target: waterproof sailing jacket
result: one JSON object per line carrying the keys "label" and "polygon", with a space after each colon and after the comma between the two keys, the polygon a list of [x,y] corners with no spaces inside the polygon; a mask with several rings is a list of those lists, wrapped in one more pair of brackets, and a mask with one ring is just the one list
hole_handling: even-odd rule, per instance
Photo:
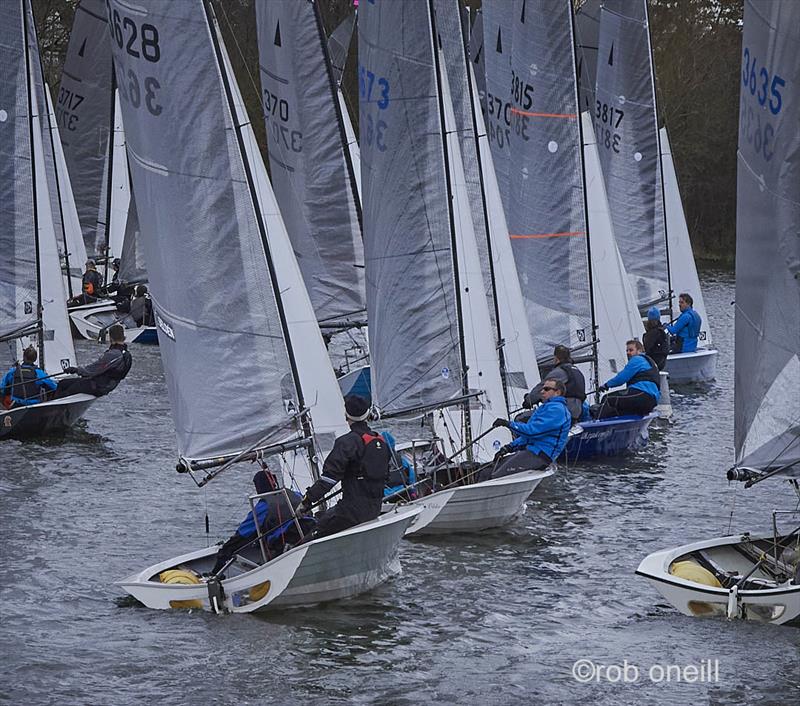
{"label": "waterproof sailing jacket", "polygon": [[683,353],[693,352],[697,350],[698,338],[702,324],[702,320],[700,316],[693,308],[690,307],[683,311],[675,323],[665,327],[670,333],[682,340],[676,348]]}
{"label": "waterproof sailing jacket", "polygon": [[0,398],[10,395],[13,402],[18,404],[27,405],[34,404],[41,401],[40,393],[42,388],[53,391],[57,388],[57,383],[52,379],[47,377],[47,372],[30,363],[24,363],[19,366],[13,366],[6,374],[0,383]]}
{"label": "waterproof sailing jacket", "polygon": [[[585,387],[585,379],[581,371],[573,363],[561,363],[548,372],[544,377],[562,382],[566,389],[565,396],[568,408],[574,421],[581,418],[583,402],[586,398]],[[529,392],[529,400],[532,406],[542,401],[541,391],[545,381],[541,381]]]}
{"label": "waterproof sailing jacket", "polygon": [[668,336],[662,327],[648,329],[643,336],[643,344],[646,355],[652,358],[660,370],[663,370],[669,353],[669,343]]}
{"label": "waterproof sailing jacket", "polygon": [[89,365],[75,368],[77,374],[82,377],[91,378],[97,395],[105,395],[112,391],[128,373],[132,365],[132,358],[127,349],[127,344],[115,344],[110,346],[97,361]]}
{"label": "waterproof sailing jacket", "polygon": [[572,422],[572,417],[567,406],[567,400],[562,396],[556,396],[539,406],[527,422],[509,421],[509,427],[516,436],[510,445],[513,450],[521,450],[526,448],[534,454],[543,454],[552,460],[560,455],[567,443],[568,435]]}
{"label": "waterproof sailing jacket", "polygon": [[627,383],[627,387],[642,391],[652,396],[658,402],[660,398],[659,386],[660,381],[658,368],[654,361],[644,354],[638,354],[630,358],[624,369],[605,383],[608,388],[617,387]]}
{"label": "waterproof sailing jacket", "polygon": [[[287,503],[285,497],[281,494],[271,495],[269,501],[262,498],[256,503],[255,507],[258,524],[264,533],[269,533],[281,526],[288,520],[293,517],[292,509],[300,503],[301,499],[300,494],[287,489],[291,507]],[[245,539],[255,537],[257,533],[252,511],[250,511],[237,529],[236,534]]]}
{"label": "waterproof sailing jacket", "polygon": [[390,459],[389,445],[380,437],[372,445],[369,455],[369,461],[365,463],[368,441],[377,436],[365,422],[356,422],[351,425],[351,432],[337,438],[324,463],[321,477],[306,491],[306,497],[311,503],[315,503],[325,496],[340,481],[342,485],[342,499],[336,506],[337,513],[347,517],[355,524],[376,518],[380,512],[384,486],[388,478]]}

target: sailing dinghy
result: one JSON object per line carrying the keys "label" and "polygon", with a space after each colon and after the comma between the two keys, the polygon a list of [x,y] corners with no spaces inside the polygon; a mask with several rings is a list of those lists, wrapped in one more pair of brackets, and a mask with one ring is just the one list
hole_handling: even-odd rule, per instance
{"label": "sailing dinghy", "polygon": [[[335,436],[347,431],[343,402],[271,189],[261,159],[209,5],[199,0],[167,5],[156,0],[131,4],[112,0],[108,12],[127,26],[137,27],[136,57],[125,50],[125,43],[114,43],[115,68],[120,76],[135,76],[142,90],[151,89],[150,101],[140,101],[141,94],[121,90],[132,178],[141,208],[141,235],[150,277],[162,357],[178,441],[180,464],[202,486],[239,461],[275,457],[284,487],[303,492],[316,476],[318,460],[329,452]],[[267,554],[263,540],[237,555],[223,576],[205,583],[200,575],[213,564],[213,546],[159,562],[117,583],[151,608],[197,607],[216,611],[251,612],[282,604],[310,604],[367,591],[398,570],[398,543],[418,510],[400,507],[394,512],[332,536],[308,542],[274,558]],[[198,297],[188,284],[202,282],[210,297]]]}
{"label": "sailing dinghy", "polygon": [[[735,466],[727,473],[729,481],[744,482],[746,488],[765,481],[787,480],[800,499],[800,298],[800,245],[796,234],[800,216],[800,136],[796,128],[800,114],[800,5],[790,0],[746,0],[744,12],[743,49],[739,127],[737,206],[735,358]],[[800,513],[795,502],[794,509],[771,511],[772,534],[749,532],[697,542],[651,554],[642,561],[636,573],[651,580],[660,593],[682,613],[694,616],[724,616],[774,624],[800,623]],[[748,78],[764,71],[776,91],[767,99]],[[775,306],[776,302],[793,303],[789,306]]]}
{"label": "sailing dinghy", "polygon": [[[409,503],[424,510],[407,535],[474,531],[504,524],[521,511],[528,496],[554,470],[526,471],[495,481],[477,482],[476,468],[490,461],[495,451],[510,440],[509,430],[490,426],[497,416],[506,414],[503,389],[474,230],[444,56],[437,37],[445,31],[439,19],[450,12],[458,23],[459,9],[455,0],[444,2],[362,4],[359,11],[360,115],[365,258],[373,401],[385,422],[391,419],[404,434],[418,434],[421,419],[429,448],[441,448],[429,464],[417,456],[416,475],[432,492]],[[442,489],[437,474],[445,465],[453,481]]]}
{"label": "sailing dinghy", "polygon": [[[51,137],[56,129],[51,123],[31,6],[28,0],[20,0],[7,5],[5,19],[0,29],[3,66],[8,68],[0,81],[0,171],[0,250],[4,255],[0,268],[0,358],[4,371],[21,358],[23,349],[31,345],[38,351],[37,364],[52,377],[77,364],[66,312],[64,289],[53,212],[57,183],[57,175]],[[0,410],[0,439],[41,435],[66,429],[76,422],[96,399],[93,395],[79,394],[63,398]]]}
{"label": "sailing dinghy", "polygon": [[652,306],[658,306],[668,323],[677,319],[677,295],[685,290],[690,294],[703,321],[697,351],[670,355],[666,365],[672,383],[698,382],[714,380],[718,352],[711,345],[708,322],[682,208],[674,167],[665,130],[659,131],[653,62],[646,0],[605,0],[600,13],[594,123],[614,226],[614,233],[642,315]]}
{"label": "sailing dinghy", "polygon": [[[562,2],[486,2],[483,6],[487,99],[495,97],[488,114],[497,127],[490,132],[495,164],[501,163],[504,205],[514,257],[536,350],[541,354],[563,344],[570,349],[593,389],[625,366],[624,342],[638,335],[642,325],[614,239],[595,139],[579,110],[572,7],[568,0]],[[647,442],[649,425],[657,415],[621,417],[598,421],[585,420],[568,443],[564,456],[570,461],[632,452]],[[498,99],[510,84],[515,88],[506,103]],[[549,355],[539,359],[544,373],[552,359]]]}

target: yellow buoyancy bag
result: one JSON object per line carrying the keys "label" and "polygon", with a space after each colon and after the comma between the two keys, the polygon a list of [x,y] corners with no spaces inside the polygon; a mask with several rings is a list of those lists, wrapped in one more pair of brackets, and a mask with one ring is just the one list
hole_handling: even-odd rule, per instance
{"label": "yellow buoyancy bag", "polygon": [[[195,573],[190,571],[177,569],[164,570],[159,575],[159,579],[161,583],[170,584],[177,584],[192,585],[201,583],[199,579]],[[202,601],[198,599],[189,599],[187,600],[172,600],[168,603],[172,609],[187,609],[202,608]]]}
{"label": "yellow buoyancy bag", "polygon": [[679,578],[699,584],[708,586],[722,588],[721,584],[715,575],[694,561],[685,560],[673,563],[670,568],[669,573]]}

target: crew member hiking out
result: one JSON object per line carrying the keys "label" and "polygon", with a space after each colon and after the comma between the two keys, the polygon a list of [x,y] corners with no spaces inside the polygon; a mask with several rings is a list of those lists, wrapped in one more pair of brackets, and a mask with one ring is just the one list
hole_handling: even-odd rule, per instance
{"label": "crew member hiking out", "polygon": [[[548,378],[562,382],[565,387],[565,392],[564,396],[573,421],[577,421],[582,417],[583,404],[586,399],[585,379],[582,373],[575,365],[572,360],[569,348],[562,345],[557,345],[554,350],[555,367],[546,374]],[[534,387],[524,398],[523,407],[530,409],[535,405],[544,401],[542,394],[544,380]],[[521,414],[519,421],[527,421],[530,415],[523,418]]]}
{"label": "crew member hiking out", "polygon": [[125,343],[125,328],[119,324],[115,324],[109,327],[110,346],[97,361],[87,366],[67,368],[65,372],[76,374],[80,377],[64,379],[60,382],[54,396],[59,398],[81,393],[89,394],[98,397],[106,395],[116,388],[120,381],[126,377],[132,365],[132,358]]}
{"label": "crew member hiking out", "polygon": [[[549,466],[563,451],[567,442],[572,420],[564,395],[565,387],[561,381],[549,377],[543,381],[541,389],[543,403],[536,410],[527,422],[511,421],[499,418],[494,421],[493,427],[507,426],[515,436],[514,440],[500,449],[495,458],[496,464],[489,477],[493,479],[528,470],[540,470]],[[478,480],[487,480],[486,473],[482,472]],[[512,454],[503,460],[505,454]]]}
{"label": "crew member hiking out", "polygon": [[654,361],[643,352],[643,344],[634,338],[626,342],[626,351],[628,362],[623,370],[599,387],[597,391],[606,392],[609,388],[627,384],[626,390],[612,392],[605,395],[599,406],[593,406],[592,415],[599,419],[628,415],[646,416],[655,408],[660,398],[660,379],[658,367]]}
{"label": "crew member hiking out", "polygon": [[351,431],[337,438],[324,463],[321,477],[307,491],[297,512],[302,513],[319,501],[338,483],[342,483],[342,499],[332,508],[317,516],[318,525],[311,538],[315,539],[333,534],[353,526],[376,518],[380,513],[384,487],[388,478],[390,461],[390,448],[382,436],[374,432],[366,423],[370,413],[369,402],[360,396],[350,395],[345,398],[345,412]]}
{"label": "crew member hiking out", "polygon": [[36,365],[38,354],[35,348],[29,347],[23,351],[23,363],[14,365],[5,375],[0,383],[0,399],[2,399],[3,406],[7,409],[14,405],[30,405],[44,400],[47,392],[56,390],[57,384],[45,371]]}

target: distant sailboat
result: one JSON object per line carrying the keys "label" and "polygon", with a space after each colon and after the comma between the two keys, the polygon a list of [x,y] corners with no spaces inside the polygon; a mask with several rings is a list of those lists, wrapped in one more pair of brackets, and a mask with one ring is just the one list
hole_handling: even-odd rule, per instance
{"label": "distant sailboat", "polygon": [[424,437],[425,454],[434,446],[453,459],[441,465],[439,455],[416,469],[428,486],[445,487],[410,503],[425,509],[408,534],[437,533],[476,530],[508,523],[520,510],[529,494],[551,471],[527,471],[495,480],[474,483],[477,464],[489,462],[497,448],[511,439],[506,429],[491,429],[494,418],[507,412],[460,149],[446,65],[437,37],[445,30],[437,18],[446,13],[459,13],[457,2],[363,3],[359,12],[360,116],[366,274],[373,399],[384,420],[423,419],[425,432],[413,431],[416,438]]}
{"label": "distant sailboat", "polygon": [[[6,69],[0,82],[0,217],[0,251],[4,254],[0,270],[0,353],[4,372],[10,365],[21,359],[23,349],[30,345],[38,351],[37,364],[52,377],[77,364],[69,328],[55,223],[60,221],[58,194],[50,192],[57,188],[56,157],[50,140],[57,128],[51,124],[32,11],[28,0],[19,0],[6,5],[4,21],[0,26],[2,63]],[[59,399],[0,410],[0,438],[38,435],[67,428],[82,416],[95,399],[93,395],[79,394]]]}
{"label": "distant sailboat", "polygon": [[[735,371],[735,466],[728,473],[728,480],[745,482],[745,488],[769,479],[788,481],[800,499],[800,242],[796,233],[800,219],[800,134],[797,130],[800,110],[800,5],[792,0],[745,0],[738,152],[736,272]],[[641,562],[636,573],[650,579],[661,594],[683,614],[697,616],[720,616],[780,624],[800,622],[800,530],[796,499],[792,510],[772,510],[772,535],[739,533],[652,553]],[[754,78],[761,75],[772,91],[760,91]],[[789,520],[791,530],[778,529]]]}
{"label": "distant sailboat", "polygon": [[[702,301],[685,225],[671,157],[664,158],[658,126],[654,71],[650,41],[647,0],[604,0],[600,17],[595,102],[593,117],[614,226],[614,232],[642,314],[655,304],[670,321],[679,316],[675,301],[681,290],[676,290],[677,282],[698,288],[689,292],[699,306]],[[709,341],[707,313],[698,309],[703,321],[697,352],[670,355],[666,366],[673,383],[712,380],[715,374],[717,351],[702,344]],[[671,254],[670,247],[678,247],[679,253]]]}
{"label": "distant sailboat", "polygon": [[[347,430],[342,399],[249,123],[209,5],[199,0],[166,5],[156,0],[138,2],[135,9],[122,0],[111,0],[108,12],[136,30],[135,57],[121,41],[113,43],[117,74],[134,77],[140,89],[151,92],[149,101],[141,102],[132,90],[121,93],[133,182],[140,209],[141,233],[155,305],[161,352],[178,441],[180,465],[203,485],[238,461],[274,456],[285,487],[303,491],[314,479],[319,461],[331,448],[334,436]],[[262,538],[235,557],[224,578],[204,584],[199,575],[211,570],[218,547],[213,546],[157,563],[117,583],[150,608],[197,607],[213,611],[250,612],[275,606],[311,603],[354,595],[373,587],[398,570],[397,552],[400,538],[419,510],[403,508],[333,536],[307,542],[271,559]],[[183,584],[172,583],[172,569],[181,569]]]}

